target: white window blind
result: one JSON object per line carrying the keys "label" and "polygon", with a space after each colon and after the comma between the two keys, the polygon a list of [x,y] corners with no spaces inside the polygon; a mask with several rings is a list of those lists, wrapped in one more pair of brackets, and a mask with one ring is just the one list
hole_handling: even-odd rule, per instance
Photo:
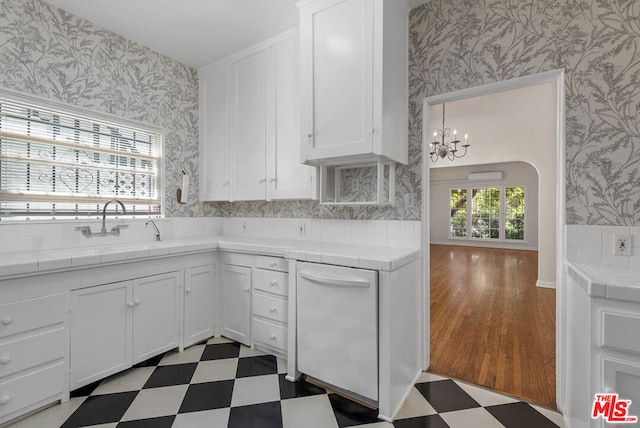
{"label": "white window blind", "polygon": [[21,219],[81,218],[101,216],[104,203],[116,198],[125,204],[128,216],[159,216],[161,212],[161,190],[160,175],[162,134],[148,129],[139,129],[127,123],[120,124],[34,104],[13,99],[0,94],[0,220]]}

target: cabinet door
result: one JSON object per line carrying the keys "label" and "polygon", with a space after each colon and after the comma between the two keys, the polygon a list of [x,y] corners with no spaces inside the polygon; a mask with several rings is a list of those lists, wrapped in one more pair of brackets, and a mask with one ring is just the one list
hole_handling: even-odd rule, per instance
{"label": "cabinet door", "polygon": [[315,197],[315,168],[301,164],[299,73],[299,45],[298,34],[294,32],[288,37],[272,45],[267,52],[266,87],[266,144],[267,185],[267,200],[274,199],[307,199]]}
{"label": "cabinet door", "polygon": [[200,201],[220,201],[229,199],[229,156],[227,142],[226,70],[223,65],[216,69],[200,76]]}
{"label": "cabinet door", "polygon": [[306,159],[328,158],[372,152],[373,112],[373,0],[321,0],[310,4],[301,10],[300,18],[302,75],[305,117],[303,135],[306,140]]}
{"label": "cabinet door", "polygon": [[222,273],[221,280],[222,284],[221,291],[222,334],[227,337],[249,346],[251,340],[250,336],[251,298],[251,268],[228,265],[221,265],[221,272]]}
{"label": "cabinet door", "polygon": [[[595,391],[595,393],[617,393],[620,400],[631,400],[631,404],[628,409],[628,416],[636,416],[640,417],[640,358],[633,357],[634,361],[620,359],[612,357],[602,356],[602,365],[603,383],[600,388]],[[603,427],[608,425],[602,419],[598,419],[597,427]]]}
{"label": "cabinet door", "polygon": [[137,363],[179,346],[180,332],[180,296],[181,286],[178,272],[164,274],[133,280],[133,364]]}
{"label": "cabinet door", "polygon": [[265,147],[265,52],[261,51],[231,63],[229,75],[229,136],[230,158],[231,200],[264,200],[266,188]]}
{"label": "cabinet door", "polygon": [[185,269],[184,322],[183,346],[188,346],[208,338],[214,335],[213,327],[214,311],[215,266],[210,265],[193,268]]}
{"label": "cabinet door", "polygon": [[130,367],[132,363],[132,354],[131,350],[132,338],[132,313],[133,301],[131,281],[126,281],[107,285],[92,287],[71,292],[70,336],[70,388],[73,390]]}

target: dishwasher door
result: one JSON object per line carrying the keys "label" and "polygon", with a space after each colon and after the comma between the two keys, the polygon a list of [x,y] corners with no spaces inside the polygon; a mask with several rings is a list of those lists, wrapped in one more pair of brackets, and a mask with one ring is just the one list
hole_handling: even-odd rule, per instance
{"label": "dishwasher door", "polygon": [[378,401],[378,311],[377,272],[373,271],[319,264],[299,262],[297,266],[297,325],[298,367],[299,371],[322,381],[371,400]]}

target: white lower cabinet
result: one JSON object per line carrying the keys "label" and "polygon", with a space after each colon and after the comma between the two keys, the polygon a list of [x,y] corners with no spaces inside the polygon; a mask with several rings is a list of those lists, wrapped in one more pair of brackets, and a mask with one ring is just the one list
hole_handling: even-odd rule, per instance
{"label": "white lower cabinet", "polygon": [[66,394],[67,340],[66,306],[67,296],[63,294],[49,295],[0,305],[0,424],[39,407],[64,398]]}
{"label": "white lower cabinet", "polygon": [[71,304],[70,329],[71,333],[70,376],[70,389],[73,390],[128,368],[132,365],[179,346],[180,336],[179,304],[180,300],[180,272],[172,272],[138,279],[80,289],[71,291]]}
{"label": "white lower cabinet", "polygon": [[184,321],[183,338],[183,346],[186,347],[206,339],[214,335],[215,278],[216,272],[215,264],[185,269]]}
{"label": "white lower cabinet", "polygon": [[71,333],[70,376],[70,389],[73,390],[128,368],[132,365],[132,311],[133,301],[131,281],[117,283],[93,287],[72,291],[71,296],[70,329]]}
{"label": "white lower cabinet", "polygon": [[251,328],[250,324],[251,304],[251,283],[252,273],[250,267],[222,264],[221,267],[221,297],[222,333],[225,336],[248,346],[251,346]]}
{"label": "white lower cabinet", "polygon": [[180,301],[181,283],[180,278],[181,272],[174,272],[165,274],[133,280],[133,365],[170,350],[176,348],[180,345],[180,330],[181,320]]}
{"label": "white lower cabinet", "polygon": [[607,356],[603,356],[602,360],[602,372],[603,376],[602,383],[602,390],[615,392],[619,395],[620,399],[631,400],[632,403],[629,409],[628,415],[640,417],[640,358],[633,361],[629,359],[618,358]]}
{"label": "white lower cabinet", "polygon": [[220,254],[220,278],[221,304],[220,309],[222,316],[221,329],[222,335],[246,345],[254,347],[286,359],[288,343],[288,331],[287,327],[288,317],[288,263],[281,257],[224,252]]}
{"label": "white lower cabinet", "polygon": [[589,296],[570,273],[567,277],[567,344],[565,370],[567,380],[566,407],[563,412],[571,428],[604,428],[610,426],[636,425],[608,423],[602,415],[595,419],[591,418],[595,395],[616,393],[619,400],[631,400],[627,416],[640,416],[640,336],[636,333],[640,327],[640,304],[636,303]]}
{"label": "white lower cabinet", "polygon": [[257,266],[265,266],[269,269],[257,267],[255,271],[253,286],[252,327],[253,342],[255,346],[286,359],[287,357],[288,339],[288,280],[287,265],[282,259],[263,257],[258,257]]}

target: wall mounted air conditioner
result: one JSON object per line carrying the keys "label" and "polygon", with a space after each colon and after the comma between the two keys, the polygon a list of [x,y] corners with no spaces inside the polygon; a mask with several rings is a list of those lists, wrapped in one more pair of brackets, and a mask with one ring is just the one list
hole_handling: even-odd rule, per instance
{"label": "wall mounted air conditioner", "polygon": [[468,181],[473,182],[502,181],[502,171],[498,171],[496,172],[490,172],[470,173],[468,176]]}

